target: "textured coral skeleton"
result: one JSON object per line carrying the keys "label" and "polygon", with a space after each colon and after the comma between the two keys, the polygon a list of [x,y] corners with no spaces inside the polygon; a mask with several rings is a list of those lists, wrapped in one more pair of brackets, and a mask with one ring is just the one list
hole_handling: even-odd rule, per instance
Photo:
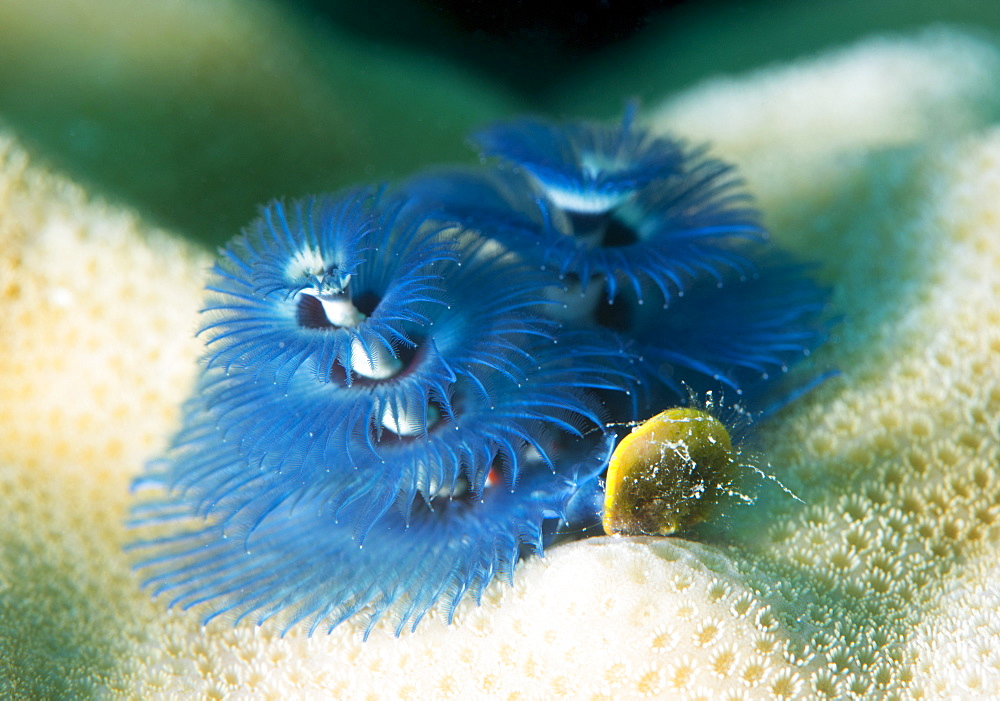
{"label": "textured coral skeleton", "polygon": [[632,106],[621,123],[516,121],[487,128],[476,136],[485,154],[501,156],[502,166],[425,175],[392,188],[364,188],[287,203],[275,202],[225,249],[211,276],[200,335],[206,344],[203,372],[187,405],[182,429],[136,485],[149,493],[133,511],[133,524],[144,536],[132,545],[147,585],[174,605],[207,609],[206,621],[218,616],[325,632],[358,615],[370,629],[385,613],[399,631],[416,625],[431,606],[444,599],[452,612],[467,592],[477,599],[495,576],[510,580],[522,550],[540,552],[553,535],[597,524],[600,482],[618,426],[678,397],[680,387],[729,388],[753,397],[821,342],[824,295],[797,266],[779,261],[732,167],[637,126]]}
{"label": "textured coral skeleton", "polygon": [[193,337],[209,256],[53,174],[8,136],[0,147],[0,400],[0,497],[7,517],[0,521],[0,693],[11,697],[207,698],[411,697],[534,698],[974,698],[1000,695],[996,650],[1000,431],[1000,320],[996,226],[1000,196],[1000,135],[995,127],[999,55],[993,44],[955,32],[933,32],[905,38],[878,38],[829,55],[694,89],[650,113],[656,127],[707,139],[738,164],[758,195],[770,229],[786,248],[814,254],[834,287],[834,305],[853,319],[820,353],[845,374],[776,418],[765,438],[773,471],[809,504],[804,509],[784,498],[744,511],[728,532],[703,546],[681,539],[591,539],[555,548],[515,569],[513,588],[497,582],[484,590],[482,607],[464,601],[446,626],[447,607],[432,607],[417,633],[396,638],[391,620],[378,623],[362,645],[363,622],[347,621],[327,637],[200,620],[149,600],[122,554],[129,481],[178,427],[178,408],[191,386],[201,345]]}

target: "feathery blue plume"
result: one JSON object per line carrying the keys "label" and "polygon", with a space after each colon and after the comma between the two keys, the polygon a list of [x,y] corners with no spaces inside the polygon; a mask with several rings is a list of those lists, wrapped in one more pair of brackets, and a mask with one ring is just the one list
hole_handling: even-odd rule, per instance
{"label": "feathery blue plume", "polygon": [[[523,119],[491,126],[474,135],[473,142],[485,156],[491,156],[527,174],[525,190],[535,186],[568,221],[568,228],[551,227],[537,232],[542,264],[553,265],[562,277],[573,276],[581,285],[604,284],[608,299],[613,299],[622,283],[631,288],[641,300],[647,287],[655,287],[665,301],[683,290],[689,282],[704,274],[719,277],[731,268],[748,273],[748,264],[741,252],[743,243],[761,241],[767,236],[733,167],[706,155],[705,149],[688,147],[670,138],[653,135],[635,124],[634,106],[628,107],[620,125],[585,122],[558,124],[535,119]],[[528,249],[521,240],[514,245]]]}
{"label": "feathery blue plume", "polygon": [[473,139],[494,166],[427,171],[393,188],[360,187],[338,194],[272,204],[222,251],[209,282],[201,336],[206,344],[203,369],[172,443],[135,483],[144,496],[132,509],[133,549],[146,583],[180,607],[201,606],[207,614],[325,631],[358,614],[371,626],[384,614],[395,619],[397,635],[442,600],[451,612],[467,592],[477,598],[495,576],[510,577],[521,553],[540,550],[554,536],[592,523],[615,434],[612,428],[698,391],[727,388],[764,397],[775,376],[823,341],[824,293],[770,244],[735,170],[703,152],[637,127],[632,106],[618,125],[524,119],[486,128]]}

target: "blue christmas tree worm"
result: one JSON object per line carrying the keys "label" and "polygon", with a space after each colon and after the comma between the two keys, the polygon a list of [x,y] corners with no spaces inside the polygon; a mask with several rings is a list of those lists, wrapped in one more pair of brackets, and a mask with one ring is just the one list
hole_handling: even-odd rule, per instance
{"label": "blue christmas tree worm", "polygon": [[680,399],[682,385],[764,393],[772,376],[820,342],[823,293],[770,246],[733,168],[673,140],[651,135],[637,126],[631,108],[619,125],[521,120],[488,128],[473,139],[495,162],[479,169],[427,172],[391,188],[363,188],[286,203],[274,202],[225,248],[208,285],[204,319],[205,362],[181,429],[136,485],[145,495],[133,509],[134,549],[147,584],[179,607],[204,606],[209,618],[221,615],[326,630],[359,613],[373,625],[383,614],[394,617],[397,631],[416,625],[430,606],[443,599],[453,608],[468,591],[478,597],[495,575],[510,577],[521,551],[541,550],[550,536],[584,518],[608,463],[617,425]]}

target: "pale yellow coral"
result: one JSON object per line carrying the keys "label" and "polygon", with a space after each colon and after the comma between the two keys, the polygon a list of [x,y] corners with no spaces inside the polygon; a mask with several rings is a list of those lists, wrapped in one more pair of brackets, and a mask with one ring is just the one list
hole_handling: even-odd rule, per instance
{"label": "pale yellow coral", "polygon": [[121,473],[131,474],[153,446],[163,445],[165,430],[176,421],[178,405],[192,379],[199,345],[193,338],[195,309],[201,296],[199,278],[211,259],[163,232],[150,232],[129,213],[89,200],[79,188],[25,165],[25,156],[8,138],[0,142],[0,268],[3,272],[0,305],[0,368],[0,459],[49,473],[70,462],[73,475],[102,490],[107,482],[121,483]]}
{"label": "pale yellow coral", "polygon": [[[141,674],[135,691],[144,699],[160,693],[202,694],[212,685],[267,698],[287,698],[290,689],[305,696],[326,694],[342,698],[537,698],[675,694],[681,699],[693,688],[745,690],[767,695],[774,685],[784,689],[793,670],[784,657],[788,643],[767,605],[748,589],[731,561],[711,549],[683,541],[597,540],[554,550],[545,561],[534,560],[520,571],[514,587],[492,587],[482,607],[464,604],[450,627],[436,614],[422,624],[418,633],[395,639],[389,626],[380,626],[365,644],[350,626],[309,639],[290,635],[282,640],[264,630],[213,625],[205,636],[182,617],[173,617],[161,635],[145,652],[159,673],[151,681]],[[191,675],[184,659],[193,661],[198,673]]]}
{"label": "pale yellow coral", "polygon": [[[780,493],[731,516],[731,527],[709,545],[677,540],[597,539],[559,547],[518,569],[513,586],[491,585],[480,607],[464,602],[450,627],[435,610],[414,634],[397,639],[381,624],[364,644],[352,623],[311,639],[222,622],[203,628],[192,614],[165,610],[140,591],[120,550],[129,479],[166,439],[193,372],[197,346],[191,338],[205,257],[32,166],[8,140],[0,151],[0,335],[0,485],[4,509],[13,516],[0,526],[0,690],[22,696],[93,691],[128,698],[725,698],[899,698],[991,694],[1000,684],[1000,670],[992,648],[1000,627],[995,581],[1000,496],[1000,130],[955,136],[987,118],[988,73],[965,71],[953,91],[933,66],[994,66],[997,54],[987,45],[955,34],[930,36],[864,45],[855,51],[689,94],[654,119],[668,125],[703,103],[733,119],[720,150],[741,159],[778,239],[818,258],[844,320],[812,368],[837,365],[844,373],[801,401],[768,427],[764,445],[773,470],[809,504],[805,508]],[[836,107],[849,97],[853,115],[868,107],[882,125],[861,131],[846,117],[837,133]],[[876,88],[853,93],[846,86],[860,74],[896,92],[891,102]],[[951,140],[927,140],[934,122],[958,114]],[[762,85],[769,85],[766,102],[749,97]],[[809,132],[830,137],[807,147]]]}
{"label": "pale yellow coral", "polygon": [[878,37],[786,67],[762,69],[745,76],[715,78],[667,100],[653,110],[650,121],[653,129],[673,131],[693,141],[706,140],[728,160],[738,163],[768,214],[782,220],[787,215],[800,215],[806,208],[814,215],[827,215],[828,196],[836,194],[846,170],[859,167],[858,160],[871,151],[946,138],[983,125],[997,115],[1000,101],[993,78],[1000,69],[1000,55],[993,44],[947,28],[935,28],[912,38]]}
{"label": "pale yellow coral", "polygon": [[[89,199],[79,187],[29,164],[26,154],[8,137],[0,137],[0,362],[0,500],[4,513],[0,534],[0,691],[26,697],[71,696],[105,686],[129,662],[129,636],[144,634],[126,603],[136,584],[120,552],[129,481],[139,465],[165,443],[193,377],[198,347],[192,336],[202,274],[209,257],[163,232],[151,231],[126,212]],[[137,605],[151,609],[140,597],[130,597]]]}
{"label": "pale yellow coral", "polygon": [[[895,98],[869,100],[872,127],[816,143],[805,158],[795,136],[810,125],[801,111],[780,112],[770,100],[763,106],[770,119],[751,118],[749,140],[741,149],[737,135],[730,145],[745,165],[780,238],[821,259],[835,288],[835,303],[846,317],[829,352],[845,373],[771,430],[769,455],[789,484],[811,504],[803,512],[784,518],[782,504],[758,513],[761,530],[743,529],[741,537],[754,565],[744,570],[765,595],[784,600],[785,624],[807,619],[818,627],[796,652],[801,660],[817,655],[829,672],[811,677],[812,692],[831,696],[914,696],[961,692],[950,667],[927,653],[967,634],[982,637],[988,626],[961,609],[961,593],[940,604],[943,593],[963,586],[965,562],[995,559],[996,521],[1000,501],[998,417],[1000,413],[1000,259],[997,230],[1000,195],[1000,131],[992,130],[950,146],[902,146],[898,136],[913,136],[906,125],[920,122],[909,105],[899,132],[889,132],[895,106],[944,89],[983,95],[955,75],[976,75],[976,71],[936,73],[926,70],[885,82],[884,90]],[[891,48],[889,66],[906,56],[914,69],[919,47],[879,42],[820,62],[814,87],[833,91],[827,109],[836,114],[841,93],[826,71],[837,65],[854,74],[854,59],[866,55],[873,76],[893,74],[870,55],[874,47]],[[927,34],[928,57],[953,67],[979,52],[978,66],[995,64],[995,56],[955,35]],[[734,117],[741,118],[750,95],[763,85],[797,87],[809,73],[802,68],[729,86]],[[774,135],[779,148],[770,165],[755,162],[761,130]],[[991,668],[966,662],[967,694],[984,687]],[[805,163],[819,167],[822,186],[807,181]],[[701,105],[693,95],[668,108],[662,118],[672,119],[677,104]],[[780,165],[784,132],[790,134],[790,158]],[[820,137],[830,124],[825,114],[815,129]],[[801,201],[789,205],[784,186]],[[705,90],[721,100],[718,86]],[[873,127],[885,133],[871,140]],[[819,116],[823,106],[806,111]],[[943,629],[951,639],[934,636]]]}

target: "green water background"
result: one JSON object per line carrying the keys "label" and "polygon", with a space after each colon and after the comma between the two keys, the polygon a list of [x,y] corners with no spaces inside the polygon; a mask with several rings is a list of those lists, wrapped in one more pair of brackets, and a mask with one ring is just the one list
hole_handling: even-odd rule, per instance
{"label": "green water background", "polygon": [[148,4],[103,0],[6,0],[0,6],[0,121],[32,149],[95,193],[132,208],[155,223],[214,246],[223,242],[254,216],[257,206],[273,198],[333,190],[355,182],[394,179],[427,164],[473,160],[464,139],[471,127],[523,111],[611,118],[631,96],[650,104],[711,75],[735,73],[843,44],[873,32],[902,32],[935,23],[952,23],[986,32],[1000,31],[1000,6],[993,0],[827,0],[693,4],[652,18],[625,41],[583,55],[547,50],[544,31],[529,44],[465,32],[426,4],[396,0],[371,3],[335,3],[323,15],[307,4],[275,4],[258,0]]}

